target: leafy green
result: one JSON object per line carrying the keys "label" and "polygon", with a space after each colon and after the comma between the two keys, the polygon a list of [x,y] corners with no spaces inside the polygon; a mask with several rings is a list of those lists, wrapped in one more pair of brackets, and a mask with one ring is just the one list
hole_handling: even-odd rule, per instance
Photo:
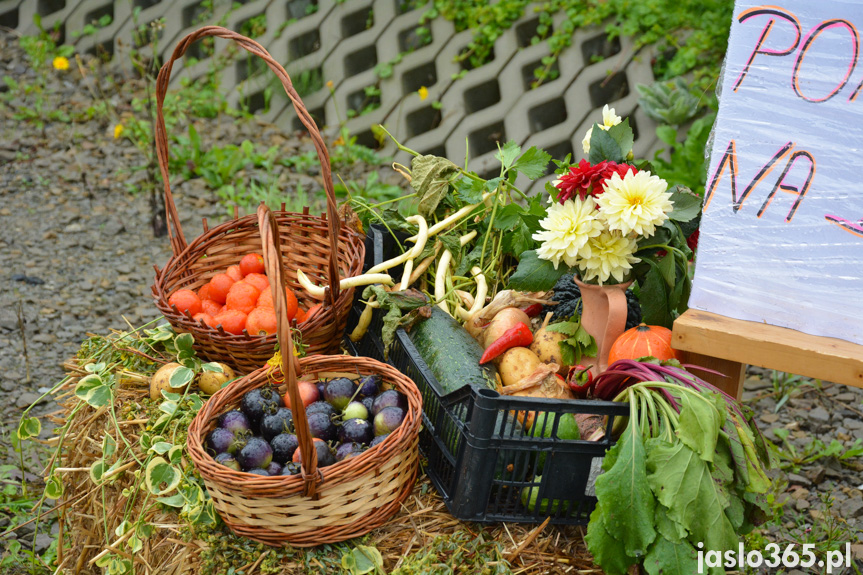
{"label": "leafy green", "polygon": [[551,332],[562,333],[570,337],[559,342],[559,348],[561,352],[561,357],[565,365],[572,366],[580,364],[582,357],[592,357],[596,355],[598,351],[596,341],[581,324],[580,316],[575,315],[567,322],[559,322],[546,326],[546,331]]}
{"label": "leafy green", "polygon": [[687,222],[700,215],[702,207],[702,198],[694,193],[685,186],[677,185],[670,198],[674,205],[671,218],[679,222]]}
{"label": "leafy green", "polygon": [[648,483],[660,502],[668,509],[668,516],[688,530],[696,541],[703,542],[707,550],[722,550],[733,548],[740,541],[724,510],[730,503],[713,480],[708,464],[683,443],[676,442],[672,444],[660,440],[653,444],[647,459]]}
{"label": "leafy green", "polygon": [[494,229],[503,230],[511,230],[520,220],[521,215],[525,212],[524,208],[515,203],[511,203],[498,210],[493,225]]}
{"label": "leafy green", "polygon": [[604,572],[608,575],[625,575],[629,567],[635,563],[635,559],[628,555],[622,542],[608,529],[602,512],[598,506],[591,514],[588,531],[585,537],[586,544],[596,563],[602,566]]}
{"label": "leafy green", "polygon": [[544,151],[535,147],[531,147],[512,165],[512,169],[514,169],[525,175],[529,179],[534,180],[543,176],[548,165],[551,159],[550,155]]}
{"label": "leafy green", "polygon": [[475,204],[481,202],[484,188],[484,181],[477,179],[472,179],[465,176],[454,181],[453,185],[459,198],[468,204]]}
{"label": "leafy green", "polygon": [[[596,481],[597,507],[591,516],[586,542],[597,563],[609,574],[623,573],[629,564],[640,562],[650,574],[687,575],[695,572],[695,545],[700,542],[707,549],[721,552],[735,548],[741,537],[764,515],[765,507],[760,497],[769,489],[769,483],[761,480],[770,461],[765,453],[760,453],[751,429],[739,419],[741,410],[735,403],[705,388],[700,392],[694,377],[674,368],[656,368],[681,383],[644,380],[637,361],[609,377],[639,380],[619,393],[617,400],[629,401],[630,413],[618,442],[607,454],[603,464],[604,473]],[[597,383],[597,388],[608,384],[610,380]],[[683,384],[685,377],[694,387]]]}
{"label": "leafy green", "polygon": [[381,337],[384,347],[384,356],[388,357],[388,351],[394,341],[396,330],[400,327],[406,326],[415,322],[419,314],[418,310],[428,305],[428,298],[418,290],[412,289],[401,291],[387,292],[381,285],[372,285],[365,288],[362,294],[362,299],[367,300],[374,295],[382,308],[388,310],[383,319]]}
{"label": "leafy green", "polygon": [[495,158],[499,160],[501,163],[503,170],[508,170],[512,167],[515,160],[519,155],[521,151],[520,146],[514,141],[510,140],[503,145],[495,155]]}
{"label": "leafy green", "polygon": [[645,557],[644,566],[649,575],[663,575],[675,573],[698,573],[698,566],[695,549],[687,540],[673,541],[663,538],[658,538]]}
{"label": "leafy green", "polygon": [[418,210],[421,215],[428,219],[435,211],[440,203],[447,194],[452,177],[458,170],[458,166],[446,158],[430,155],[418,155],[412,160],[411,185],[420,199]]}
{"label": "leafy green", "polygon": [[528,250],[521,254],[518,267],[509,280],[509,287],[516,290],[527,291],[546,291],[553,288],[558,279],[567,274],[575,275],[575,270],[564,265],[560,265],[556,270],[551,261],[540,259],[534,250]]}
{"label": "leafy green", "polygon": [[608,458],[603,465],[604,473],[597,478],[595,488],[597,497],[600,502],[597,507],[601,514],[608,531],[617,534],[623,541],[626,554],[631,557],[636,558],[644,555],[656,536],[654,524],[654,509],[657,501],[648,484],[645,447],[642,436],[635,425],[630,425],[612,449],[615,453],[612,459],[613,464],[609,465]]}
{"label": "leafy green", "polygon": [[600,128],[598,124],[594,124],[591,135],[589,160],[591,164],[596,164],[604,161],[623,162],[625,156],[620,145],[607,131]]}

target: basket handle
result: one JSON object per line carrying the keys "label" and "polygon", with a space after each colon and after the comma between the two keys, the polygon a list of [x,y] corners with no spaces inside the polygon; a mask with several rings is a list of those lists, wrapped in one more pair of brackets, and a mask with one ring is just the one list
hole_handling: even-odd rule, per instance
{"label": "basket handle", "polygon": [[297,382],[297,377],[300,371],[299,361],[293,352],[294,348],[287,312],[286,286],[282,273],[283,265],[278,228],[275,217],[263,201],[258,208],[257,213],[262,242],[264,262],[272,293],[275,313],[277,320],[277,333],[281,355],[281,368],[287,387],[287,392],[291,402],[291,411],[302,459],[301,466],[304,483],[304,495],[316,499],[316,487],[323,479],[322,473],[317,467],[317,452],[314,446],[311,433]]}
{"label": "basket handle", "polygon": [[279,79],[300,120],[309,132],[318,155],[327,201],[327,219],[329,230],[329,294],[327,300],[330,304],[338,299],[340,281],[336,258],[340,228],[339,218],[333,185],[329,154],[317,126],[294,88],[287,72],[260,44],[240,34],[219,26],[207,26],[189,34],[180,40],[169,60],[160,69],[156,84],[156,115],[155,138],[157,158],[164,185],[164,193],[169,235],[174,256],[179,256],[188,245],[182,230],[180,220],[170,188],[168,143],[163,108],[173,64],[177,59],[181,58],[192,43],[201,38],[213,36],[232,40],[252,54],[262,58]]}

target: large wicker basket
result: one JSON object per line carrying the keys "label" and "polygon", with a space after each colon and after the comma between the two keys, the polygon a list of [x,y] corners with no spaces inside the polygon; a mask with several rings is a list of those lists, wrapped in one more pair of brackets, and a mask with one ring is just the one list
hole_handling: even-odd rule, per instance
{"label": "large wicker basket", "polygon": [[251,53],[263,59],[280,80],[302,123],[307,128],[317,150],[327,201],[327,216],[316,217],[305,213],[276,212],[275,217],[286,263],[285,279],[305,308],[320,302],[311,298],[297,283],[296,270],[300,267],[314,282],[328,286],[322,309],[300,326],[307,355],[337,353],[353,297],[353,289],[339,290],[339,279],[361,274],[364,255],[363,237],[347,226],[340,225],[334,192],[328,152],[315,124],[293,87],[286,71],[258,43],[222,27],[208,26],[184,37],[159,72],[156,90],[157,110],[155,139],[159,166],[163,179],[167,218],[173,255],[162,269],[157,269],[152,291],[157,307],[174,328],[194,335],[200,355],[212,361],[221,361],[245,373],[253,372],[272,356],[277,339],[275,334],[265,336],[233,335],[218,327],[214,329],[169,305],[168,299],[174,291],[183,288],[196,290],[208,282],[212,276],[239,262],[243,255],[260,251],[262,246],[257,217],[253,214],[231,220],[211,228],[204,222],[204,233],[187,245],[170,187],[168,143],[163,112],[163,106],[173,63],[184,54],[191,43],[208,35],[231,39]]}
{"label": "large wicker basket", "polygon": [[[236,533],[270,545],[312,546],[341,541],[362,535],[384,524],[398,509],[411,490],[418,470],[418,434],[421,421],[422,401],[418,390],[412,381],[392,367],[369,358],[319,355],[298,360],[288,351],[294,348],[286,320],[284,290],[273,289],[282,355],[281,369],[274,374],[266,367],[232,383],[212,396],[190,424],[187,442],[188,452],[203,480],[218,512],[229,527]],[[302,405],[296,380],[298,372],[315,378],[347,373],[365,375],[380,374],[386,387],[397,389],[408,398],[408,410],[404,422],[381,443],[359,455],[319,469],[304,409],[292,409],[303,464],[303,475],[264,477],[233,471],[217,463],[204,451],[203,442],[221,413],[237,407],[243,394],[273,380],[284,380],[293,406]],[[281,285],[280,261],[275,221],[263,204],[259,210],[265,243],[264,257],[272,287]]]}

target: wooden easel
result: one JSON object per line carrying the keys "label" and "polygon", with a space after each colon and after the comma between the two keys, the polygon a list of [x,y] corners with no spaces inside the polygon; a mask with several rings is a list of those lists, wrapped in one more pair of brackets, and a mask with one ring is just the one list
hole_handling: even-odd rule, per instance
{"label": "wooden easel", "polygon": [[713,313],[689,309],[673,323],[672,347],[684,352],[684,363],[691,363],[718,371],[727,377],[710,374],[697,374],[703,379],[719,387],[734,397],[741,398],[745,363],[827,381],[863,388],[863,347],[844,340],[809,335],[790,329],[755,322],[732,319]]}

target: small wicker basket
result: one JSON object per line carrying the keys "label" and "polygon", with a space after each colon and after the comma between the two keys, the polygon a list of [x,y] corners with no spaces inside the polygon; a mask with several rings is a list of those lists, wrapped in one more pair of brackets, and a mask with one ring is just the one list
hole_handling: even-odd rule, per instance
{"label": "small wicker basket", "polygon": [[272,356],[277,339],[275,334],[264,336],[226,333],[221,327],[213,329],[171,306],[167,300],[173,292],[182,288],[197,290],[218,273],[239,262],[243,255],[260,251],[262,246],[257,217],[253,214],[231,220],[211,228],[204,222],[204,232],[190,244],[186,242],[170,187],[168,142],[163,112],[163,106],[173,63],[183,55],[192,42],[209,35],[232,40],[251,53],[263,59],[280,80],[302,123],[308,130],[317,151],[327,200],[327,217],[317,217],[308,214],[279,211],[274,214],[287,266],[285,273],[286,284],[294,290],[301,304],[306,308],[320,302],[311,298],[300,286],[295,275],[299,267],[315,282],[328,286],[321,310],[299,326],[307,355],[337,353],[353,299],[353,289],[339,290],[339,279],[361,274],[364,257],[364,241],[361,235],[347,226],[340,225],[327,149],[313,120],[293,87],[286,71],[262,46],[246,37],[221,27],[208,26],[184,37],[159,72],[156,89],[157,111],[155,137],[158,161],[163,180],[166,212],[173,255],[162,269],[157,268],[152,291],[157,308],[176,330],[193,333],[200,355],[209,360],[226,363],[242,373],[254,371]]}
{"label": "small wicker basket", "polygon": [[[283,353],[281,367],[274,375],[266,366],[232,383],[212,396],[190,424],[187,442],[190,457],[201,476],[218,512],[229,527],[236,533],[270,545],[312,546],[341,541],[362,535],[383,524],[396,512],[413,487],[418,469],[418,436],[422,412],[421,395],[413,382],[394,368],[370,358],[322,355],[298,359],[289,353]],[[317,467],[317,458],[304,409],[292,409],[302,460],[302,475],[264,477],[233,471],[219,464],[204,450],[203,439],[214,428],[218,415],[238,406],[243,394],[283,375],[292,406],[302,405],[296,380],[299,372],[315,377],[339,374],[382,375],[384,387],[396,389],[407,397],[408,409],[403,423],[380,444],[358,455],[322,469]],[[286,305],[282,280],[277,228],[271,213],[263,204],[258,211],[265,249],[264,256],[279,321],[280,350],[292,350],[293,345],[284,310]]]}

